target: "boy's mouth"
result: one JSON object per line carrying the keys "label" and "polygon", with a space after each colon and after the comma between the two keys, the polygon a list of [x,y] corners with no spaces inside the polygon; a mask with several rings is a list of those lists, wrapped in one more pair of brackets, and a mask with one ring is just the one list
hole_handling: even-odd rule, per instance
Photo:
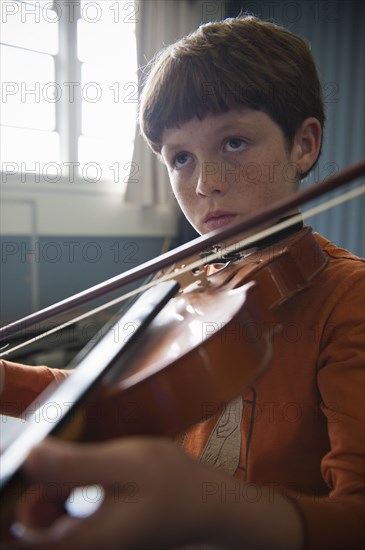
{"label": "boy's mouth", "polygon": [[237,216],[237,214],[230,212],[222,211],[216,210],[218,211],[209,212],[207,216],[206,216],[204,220],[204,224],[210,232],[211,231],[217,229],[226,225],[232,222]]}

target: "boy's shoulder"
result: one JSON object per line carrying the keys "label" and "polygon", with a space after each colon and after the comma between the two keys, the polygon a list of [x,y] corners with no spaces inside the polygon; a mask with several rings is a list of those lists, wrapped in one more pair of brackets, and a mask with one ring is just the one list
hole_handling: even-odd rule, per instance
{"label": "boy's shoulder", "polygon": [[335,305],[341,302],[346,303],[352,296],[357,298],[357,306],[362,306],[365,289],[365,259],[358,256],[345,249],[338,246],[318,233],[313,233],[316,239],[328,260],[327,266],[319,275],[313,284],[313,293],[326,304],[326,308],[331,308]]}
{"label": "boy's shoulder", "polygon": [[300,310],[302,316],[305,310],[309,317],[315,316],[309,320],[318,324],[320,316],[325,324],[331,315],[341,310],[341,316],[349,314],[348,305],[351,302],[359,315],[364,316],[360,311],[363,306],[365,294],[365,260],[340,247],[318,233],[312,233],[328,261],[326,266],[311,282],[306,292],[300,294],[290,307],[295,308],[292,314],[295,318]]}
{"label": "boy's shoulder", "polygon": [[358,268],[363,270],[365,265],[365,259],[358,256],[343,248],[342,248],[318,233],[314,232],[314,236],[325,254],[327,255],[328,259],[332,262],[344,260],[344,266],[348,265],[350,270],[350,265],[347,261],[351,262],[352,268]]}

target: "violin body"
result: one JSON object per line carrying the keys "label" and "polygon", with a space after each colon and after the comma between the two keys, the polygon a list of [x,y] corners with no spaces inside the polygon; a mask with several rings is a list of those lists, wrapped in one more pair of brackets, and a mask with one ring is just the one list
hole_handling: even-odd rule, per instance
{"label": "violin body", "polygon": [[95,398],[88,402],[85,413],[85,440],[97,440],[135,434],[172,436],[206,417],[207,411],[233,398],[266,368],[272,356],[272,350],[270,338],[275,321],[257,286],[249,283],[236,289],[224,289],[193,293],[174,298],[154,320],[143,335],[142,342],[137,340],[122,361],[128,364],[127,374],[118,380],[102,384]]}

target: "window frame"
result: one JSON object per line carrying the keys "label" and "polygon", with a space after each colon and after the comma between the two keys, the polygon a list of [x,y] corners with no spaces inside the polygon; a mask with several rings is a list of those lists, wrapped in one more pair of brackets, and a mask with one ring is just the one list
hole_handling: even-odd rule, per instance
{"label": "window frame", "polygon": [[[46,0],[46,8],[56,10],[59,3],[59,13],[66,9],[64,5],[69,1],[72,6],[68,12],[69,16],[59,17],[58,22],[58,50],[55,54],[45,53],[52,57],[54,62],[54,83],[68,87],[66,94],[64,89],[60,97],[55,103],[55,123],[54,132],[58,133],[60,142],[59,147],[59,155],[61,175],[57,177],[48,176],[42,171],[32,173],[32,167],[29,167],[29,171],[4,171],[1,162],[0,169],[0,185],[13,184],[29,184],[45,186],[71,186],[76,190],[85,190],[92,185],[94,192],[99,186],[101,192],[106,189],[124,194],[125,190],[125,185],[107,178],[102,178],[96,181],[78,173],[78,168],[81,164],[79,150],[79,140],[82,136],[82,95],[81,91],[83,62],[78,58],[78,22],[82,17],[80,1],[76,2],[72,0]],[[15,46],[0,41],[1,44],[42,54],[46,52],[21,46]],[[43,0],[35,0],[31,3],[27,0],[10,0],[10,3],[27,4],[33,6]],[[126,170],[123,174],[123,182],[128,176]],[[132,167],[132,157],[127,164]]]}
{"label": "window frame", "polygon": [[[163,237],[176,235],[178,222],[175,208],[169,203],[156,203],[145,205],[125,201],[125,187],[132,175],[132,171],[129,176],[125,166],[121,164],[123,170],[121,179],[115,182],[104,179],[92,183],[78,175],[77,167],[73,167],[68,175],[62,171],[62,176],[54,182],[43,173],[2,172],[0,167],[0,227],[2,236],[29,235],[34,239],[44,236],[116,236],[136,236]],[[75,89],[78,99],[70,103],[65,93],[66,100],[56,102],[56,123],[55,130],[60,134],[60,162],[80,162],[78,152],[78,139],[82,134],[81,85],[81,70],[82,64],[77,55],[77,22],[79,18],[75,10],[73,21],[59,25],[59,48],[57,53],[53,55],[55,62],[55,81],[80,83]],[[63,5],[67,0],[52,0],[55,5],[58,1]],[[131,170],[135,163],[131,157]],[[28,0],[16,0],[24,4]]]}

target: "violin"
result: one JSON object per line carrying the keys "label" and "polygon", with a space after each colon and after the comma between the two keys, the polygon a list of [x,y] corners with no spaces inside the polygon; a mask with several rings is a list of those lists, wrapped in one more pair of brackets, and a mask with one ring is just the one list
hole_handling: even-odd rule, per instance
{"label": "violin", "polygon": [[[66,404],[55,425],[35,413],[29,418],[27,430],[1,455],[1,536],[7,536],[13,504],[24,490],[26,483],[22,476],[21,465],[31,447],[50,434],[83,441],[96,441],[134,434],[174,436],[194,423],[205,419],[207,404],[222,404],[231,400],[267,368],[273,353],[272,338],[274,332],[280,330],[280,305],[306,289],[326,265],[326,259],[308,227],[304,228],[262,248],[251,243],[250,247],[236,251],[236,257],[223,255],[219,262],[209,263],[206,258],[198,279],[194,268],[188,284],[167,283],[167,288],[162,290],[162,299],[152,297],[151,311],[141,323],[138,314],[147,307],[137,301],[133,307],[138,313],[135,322],[131,310],[108,329],[106,346],[103,338],[75,360],[79,365],[66,381],[51,396],[45,395],[40,411],[51,401]],[[125,336],[126,325],[135,323],[138,329],[133,335]],[[8,336],[16,327],[23,326],[21,322],[3,331],[3,337]],[[116,346],[116,353],[106,354],[113,341]],[[225,237],[231,236],[232,228],[222,230]],[[77,406],[82,400],[85,404],[81,410]],[[123,344],[129,343],[123,354]],[[104,365],[102,358],[108,354]]]}
{"label": "violin", "polygon": [[[127,435],[161,435],[172,437],[204,418],[209,410],[233,399],[267,368],[273,354],[272,339],[273,332],[280,330],[280,323],[274,314],[279,305],[309,286],[312,279],[325,268],[327,260],[312,234],[310,228],[305,228],[271,246],[261,249],[256,247],[241,253],[238,260],[206,265],[208,274],[206,284],[199,281],[183,289],[172,299],[180,284],[176,283],[159,283],[158,290],[167,285],[167,289],[162,291],[164,299],[158,301],[157,313],[145,329],[127,340],[131,345],[120,356],[120,343],[126,341],[125,334],[138,316],[138,307],[149,312],[152,297],[142,296],[142,305],[135,304],[106,334],[106,342],[93,346],[84,358],[75,360],[75,370],[65,382],[47,398],[40,396],[41,407],[29,417],[27,429],[1,456],[1,490],[2,514],[1,531],[4,536],[9,526],[13,505],[27,486],[21,472],[21,466],[31,448],[48,435],[56,435],[66,439],[85,441],[99,441]],[[58,423],[50,423],[45,412],[51,403],[59,403]]]}

